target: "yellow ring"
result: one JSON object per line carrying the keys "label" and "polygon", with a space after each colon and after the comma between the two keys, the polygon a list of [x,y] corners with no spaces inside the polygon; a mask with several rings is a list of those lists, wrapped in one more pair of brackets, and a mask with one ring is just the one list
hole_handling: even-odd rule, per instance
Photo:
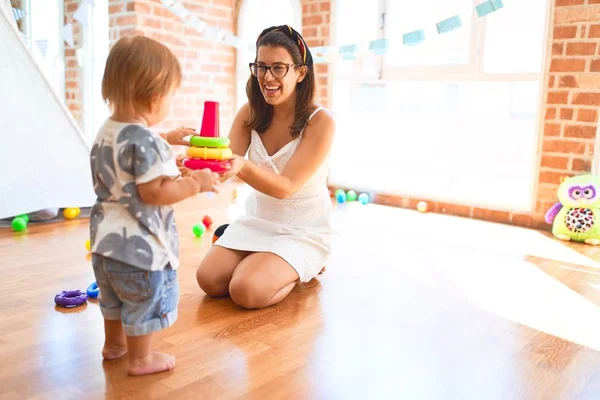
{"label": "yellow ring", "polygon": [[187,151],[187,156],[191,158],[207,159],[218,160],[224,160],[232,158],[232,153],[231,149],[227,147],[223,148],[196,147],[195,147],[189,147]]}

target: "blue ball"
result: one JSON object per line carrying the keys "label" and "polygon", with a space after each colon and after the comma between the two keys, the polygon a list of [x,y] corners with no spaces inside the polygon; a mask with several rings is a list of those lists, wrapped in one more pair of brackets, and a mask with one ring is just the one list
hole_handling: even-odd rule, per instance
{"label": "blue ball", "polygon": [[369,203],[369,198],[368,194],[365,193],[361,193],[358,197],[359,202],[364,205]]}
{"label": "blue ball", "polygon": [[346,194],[342,192],[343,193],[337,193],[336,195],[336,199],[338,203],[345,203],[346,201]]}

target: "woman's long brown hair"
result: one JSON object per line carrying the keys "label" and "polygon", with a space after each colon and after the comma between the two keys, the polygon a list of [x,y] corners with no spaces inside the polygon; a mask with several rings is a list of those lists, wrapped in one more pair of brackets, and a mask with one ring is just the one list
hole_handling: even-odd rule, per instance
{"label": "woman's long brown hair", "polygon": [[[293,138],[297,138],[302,130],[305,126],[311,113],[314,109],[314,101],[316,89],[316,82],[312,60],[307,46],[304,51],[309,54],[309,58],[306,60],[300,49],[299,44],[295,43],[294,40],[281,29],[274,29],[259,38],[256,45],[257,53],[260,46],[278,46],[283,47],[289,52],[292,57],[294,64],[300,65],[304,65],[306,69],[306,76],[301,82],[297,83],[296,92],[295,118],[293,123],[290,127],[290,133]],[[259,133],[264,133],[268,128],[272,121],[274,111],[272,106],[266,102],[260,88],[257,78],[251,75],[247,83],[246,91],[251,111],[251,115],[249,120],[245,122],[245,126],[250,129],[254,129]],[[299,38],[299,42],[303,45],[303,39]],[[256,54],[255,62],[258,60]],[[295,35],[299,35],[294,31]]]}

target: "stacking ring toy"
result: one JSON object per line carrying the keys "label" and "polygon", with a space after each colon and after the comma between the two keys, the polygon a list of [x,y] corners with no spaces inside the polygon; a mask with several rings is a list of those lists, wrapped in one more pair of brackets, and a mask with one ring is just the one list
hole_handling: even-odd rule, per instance
{"label": "stacking ring toy", "polygon": [[88,298],[97,298],[99,295],[99,288],[97,284],[97,282],[93,282],[93,283],[89,285],[86,291]]}
{"label": "stacking ring toy", "polygon": [[216,160],[193,159],[187,158],[183,160],[183,165],[187,168],[193,170],[199,170],[203,169],[208,168],[213,172],[218,173],[227,172],[230,168],[230,162],[227,160],[220,161]]}
{"label": "stacking ring toy", "polygon": [[190,146],[201,147],[224,148],[230,146],[230,139],[227,137],[212,137],[192,136],[190,140]]}
{"label": "stacking ring toy", "polygon": [[63,291],[55,296],[54,300],[57,305],[64,307],[70,308],[78,306],[84,304],[87,300],[87,295],[79,290],[74,290],[70,291]]}
{"label": "stacking ring toy", "polygon": [[214,160],[223,160],[232,158],[232,151],[229,147],[221,148],[197,147],[189,147],[187,151],[187,156],[191,158],[196,158]]}

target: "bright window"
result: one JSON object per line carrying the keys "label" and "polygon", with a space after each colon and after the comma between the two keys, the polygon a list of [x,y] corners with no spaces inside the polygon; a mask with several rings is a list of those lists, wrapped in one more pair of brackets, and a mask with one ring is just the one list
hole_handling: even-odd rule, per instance
{"label": "bright window", "polygon": [[[359,39],[365,41],[385,36],[391,43],[390,51],[382,56],[371,56],[355,61],[337,61],[331,69],[334,73],[332,107],[338,118],[338,132],[332,155],[330,184],[352,187],[359,190],[426,198],[485,207],[526,211],[532,208],[543,63],[549,3],[545,0],[505,1],[505,7],[481,19],[477,18],[474,7],[482,1],[464,0],[431,0],[416,2],[389,0],[371,3],[352,0],[337,0],[335,12],[334,46],[348,44]],[[464,26],[439,36],[435,23],[458,14]],[[424,29],[425,42],[410,46],[402,44],[403,34]],[[346,22],[362,18],[361,37],[357,39],[355,24]],[[373,18],[373,7],[380,18]]]}
{"label": "bright window", "polygon": [[[64,100],[65,92],[64,42],[60,34],[63,24],[63,0],[11,0],[11,6],[26,11],[26,16],[17,22],[20,31],[24,33],[27,43],[36,62],[59,98]],[[45,55],[42,50],[45,50]]]}
{"label": "bright window", "polygon": [[110,110],[102,99],[101,88],[105,65],[109,50],[109,10],[108,6],[109,0],[95,0],[93,7],[88,5],[88,22],[84,30],[83,66],[84,86],[83,90],[84,106],[83,110],[84,120],[84,129],[87,140],[93,142],[98,131],[101,126],[110,114]]}
{"label": "bright window", "polygon": [[[237,36],[249,43],[255,43],[258,36],[263,30],[271,26],[288,24],[299,32],[302,32],[302,6],[300,0],[244,0],[241,6],[238,18],[238,31]],[[248,64],[254,61],[255,56],[255,52],[247,49],[237,49],[236,82],[237,90],[236,101],[238,110],[247,101],[246,90],[246,84],[250,75]]]}

